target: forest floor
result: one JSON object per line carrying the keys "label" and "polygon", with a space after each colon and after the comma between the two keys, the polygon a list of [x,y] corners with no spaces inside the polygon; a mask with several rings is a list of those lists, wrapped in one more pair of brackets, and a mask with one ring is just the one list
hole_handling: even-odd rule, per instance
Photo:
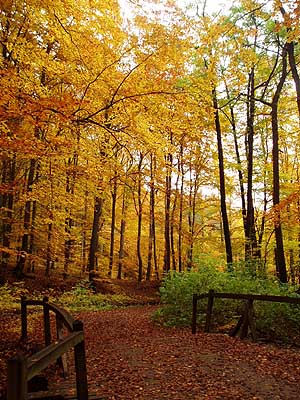
{"label": "forest floor", "polygon": [[[242,341],[238,338],[232,338],[224,334],[205,334],[200,332],[192,336],[190,328],[174,328],[159,326],[153,322],[152,316],[158,305],[142,305],[104,311],[76,313],[84,323],[86,343],[88,378],[90,392],[95,393],[105,400],[131,400],[135,399],[144,400],[218,399],[223,400],[277,400],[281,399],[292,400],[299,399],[300,365],[300,350],[296,348],[253,343],[247,340]],[[0,389],[4,388],[6,379],[5,362],[15,349],[20,348],[19,338],[20,318],[19,313],[1,313],[0,318]],[[73,360],[69,354],[70,376],[65,380],[57,373],[49,372],[52,382],[52,389],[61,392],[61,386],[69,392],[74,386]],[[38,340],[42,341],[41,315],[35,315],[30,326],[31,339],[26,345],[22,344],[23,350]],[[149,287],[146,291],[147,298],[151,295]],[[141,296],[140,290],[137,295]]]}

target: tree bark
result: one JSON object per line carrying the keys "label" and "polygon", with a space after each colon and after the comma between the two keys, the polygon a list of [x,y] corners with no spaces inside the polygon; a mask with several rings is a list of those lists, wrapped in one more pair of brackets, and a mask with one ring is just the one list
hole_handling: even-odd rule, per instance
{"label": "tree bark", "polygon": [[[15,179],[16,171],[16,159],[15,154],[10,161],[10,159],[4,159],[2,165],[2,182],[4,185],[8,184],[9,188],[9,192],[1,195],[0,200],[0,208],[6,209],[5,215],[1,231],[2,239],[2,243],[3,247],[8,249],[10,246],[10,235],[12,231],[12,220],[13,214],[14,196],[14,192],[13,188]],[[2,271],[6,271],[8,267],[9,259],[9,253],[5,252],[2,252],[1,269]]]}
{"label": "tree bark", "polygon": [[171,200],[171,180],[172,158],[172,154],[169,153],[165,158],[166,162],[165,163],[166,167],[165,188],[165,219],[164,236],[165,242],[164,265],[164,272],[168,272],[171,268],[171,251],[170,228],[170,222]]}
{"label": "tree bark", "polygon": [[179,217],[178,238],[178,268],[179,272],[183,272],[182,248],[183,230],[183,210],[184,188],[184,174],[183,153],[183,145],[181,142],[180,151],[180,157],[178,165],[178,169],[181,176],[180,196],[179,209]]}
{"label": "tree bark", "polygon": [[[247,161],[247,206],[246,211],[245,234],[245,262],[250,261],[250,268],[255,268],[252,261],[255,259],[256,255],[257,244],[255,224],[254,216],[253,191],[253,154],[254,132],[255,101],[254,97],[255,93],[254,82],[254,67],[252,67],[249,76],[248,88],[247,111],[247,132],[246,139]],[[255,273],[255,269],[251,272]]]}
{"label": "tree bark", "polygon": [[94,202],[94,210],[92,230],[91,238],[90,242],[89,255],[88,264],[89,278],[90,282],[92,282],[96,268],[96,253],[98,249],[99,241],[99,236],[100,222],[103,210],[103,205],[104,201],[102,196],[96,196]]}
{"label": "tree bark", "polygon": [[121,215],[120,236],[119,248],[118,267],[118,271],[117,278],[120,279],[122,278],[123,267],[124,257],[125,231],[126,227],[126,221],[127,201],[127,191],[126,182],[124,185],[123,191],[122,208]]}
{"label": "tree bark", "polygon": [[[24,208],[24,215],[23,226],[24,232],[22,237],[21,250],[20,255],[17,260],[17,263],[14,270],[14,273],[17,279],[21,279],[23,275],[26,260],[29,253],[30,224],[31,220],[32,200],[26,200]],[[32,186],[34,182],[34,179],[36,168],[37,163],[35,159],[31,159],[30,162],[29,171],[27,181],[27,192],[28,194],[32,192]]]}
{"label": "tree bark", "polygon": [[287,45],[285,45],[283,49],[282,60],[282,70],[280,79],[273,97],[271,106],[272,140],[273,144],[272,155],[273,177],[273,205],[276,213],[275,224],[275,235],[276,245],[275,254],[276,270],[279,280],[283,283],[287,283],[287,275],[285,258],[283,240],[280,211],[279,207],[280,199],[280,184],[279,161],[279,141],[278,118],[278,103],[287,75]]}
{"label": "tree bark", "polygon": [[115,170],[113,181],[113,189],[111,193],[112,200],[111,221],[110,242],[109,264],[109,277],[112,278],[113,274],[114,253],[115,232],[116,218],[116,212],[117,192],[117,171]]}
{"label": "tree bark", "polygon": [[137,186],[138,194],[138,223],[137,242],[137,246],[138,268],[138,281],[141,282],[143,278],[143,263],[141,251],[141,243],[142,221],[142,170],[141,172],[144,155],[140,152],[140,157],[138,165],[138,188]]}
{"label": "tree bark", "polygon": [[215,124],[217,136],[218,151],[219,173],[220,192],[221,212],[223,227],[225,246],[227,267],[230,272],[232,269],[232,261],[233,263],[231,240],[230,231],[226,203],[226,189],[225,184],[224,161],[222,139],[222,134],[219,116],[218,108],[218,104],[216,91],[217,90],[213,89],[212,94],[213,102],[215,117]]}

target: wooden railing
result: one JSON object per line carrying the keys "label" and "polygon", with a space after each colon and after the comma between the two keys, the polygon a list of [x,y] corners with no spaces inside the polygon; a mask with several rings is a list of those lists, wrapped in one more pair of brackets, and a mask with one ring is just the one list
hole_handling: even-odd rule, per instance
{"label": "wooden railing", "polygon": [[300,304],[300,298],[283,296],[263,295],[228,293],[218,293],[210,289],[208,293],[198,295],[196,294],[193,295],[192,322],[192,334],[196,333],[198,309],[198,301],[207,298],[206,316],[205,323],[204,332],[210,332],[213,313],[214,298],[218,298],[240,300],[245,300],[244,310],[235,328],[230,331],[230,336],[235,336],[241,330],[240,336],[243,340],[248,334],[248,330],[250,330],[253,340],[257,339],[254,317],[254,310],[253,305],[254,301],[259,301],[278,302],[294,304]]}
{"label": "wooden railing", "polygon": [[[28,300],[24,297],[21,298],[21,339],[26,340],[28,335],[27,328],[27,306],[43,306],[45,348],[29,357],[19,354],[12,358],[8,362],[8,371],[7,400],[27,400],[27,391],[28,381],[54,362],[60,360],[63,367],[64,373],[67,373],[66,354],[70,349],[74,348],[74,353],[76,380],[77,400],[88,400],[88,393],[87,376],[83,323],[78,320],[74,320],[72,316],[65,310],[53,304],[48,302],[48,298],[44,297],[42,301],[36,300]],[[54,312],[56,319],[56,341],[51,344],[51,334],[50,311]],[[63,332],[66,327],[68,335],[64,336]]]}

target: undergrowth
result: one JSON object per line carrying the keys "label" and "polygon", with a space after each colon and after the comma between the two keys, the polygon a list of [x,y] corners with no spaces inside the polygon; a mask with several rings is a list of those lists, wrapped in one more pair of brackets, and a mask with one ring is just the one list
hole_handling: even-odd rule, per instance
{"label": "undergrowth", "polygon": [[[213,267],[202,267],[195,271],[179,273],[173,271],[165,277],[160,292],[163,305],[154,315],[154,320],[169,326],[187,326],[191,324],[192,304],[192,294],[201,294],[213,289],[218,292],[275,295],[295,297],[300,297],[295,291],[295,286],[280,284],[275,280],[256,278],[244,271],[232,273],[220,271]],[[257,331],[271,338],[292,339],[299,336],[300,316],[300,305],[281,303],[274,303],[262,301],[255,301],[254,306]],[[214,329],[219,329],[223,326],[234,326],[243,311],[244,302],[240,300],[222,299],[214,299],[213,324]],[[198,301],[198,324],[203,326],[207,303],[207,299]]]}
{"label": "undergrowth", "polygon": [[64,308],[65,308],[72,312],[90,311],[105,310],[123,306],[131,303],[133,301],[130,297],[120,294],[108,294],[94,293],[90,287],[88,281],[83,281],[79,283],[70,290],[58,296],[54,294],[54,290],[50,289],[46,292],[42,294],[36,293],[30,293],[24,286],[24,282],[20,281],[19,283],[14,283],[14,285],[5,284],[0,287],[0,311],[8,311],[20,309],[20,298],[24,295],[31,299],[42,299],[43,295],[47,295],[49,297],[49,301],[59,305]]}
{"label": "undergrowth", "polygon": [[108,294],[94,293],[89,286],[89,284],[87,281],[83,281],[74,287],[71,291],[63,293],[57,300],[60,305],[65,308],[73,312],[105,310],[123,306],[127,304],[132,300],[130,297],[120,294]]}

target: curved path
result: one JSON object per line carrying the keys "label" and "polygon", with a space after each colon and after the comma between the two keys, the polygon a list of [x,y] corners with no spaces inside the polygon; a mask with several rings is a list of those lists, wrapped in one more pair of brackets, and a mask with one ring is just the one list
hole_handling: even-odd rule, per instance
{"label": "curved path", "polygon": [[281,349],[271,346],[260,345],[219,334],[202,334],[192,335],[189,329],[178,329],[156,326],[150,318],[156,307],[144,306],[108,311],[83,313],[78,316],[84,321],[90,388],[105,400],[123,399],[158,400],[166,399],[179,400],[191,399],[238,400],[275,400],[280,399],[295,400],[300,398],[299,388],[300,376],[300,352],[292,349]]}

